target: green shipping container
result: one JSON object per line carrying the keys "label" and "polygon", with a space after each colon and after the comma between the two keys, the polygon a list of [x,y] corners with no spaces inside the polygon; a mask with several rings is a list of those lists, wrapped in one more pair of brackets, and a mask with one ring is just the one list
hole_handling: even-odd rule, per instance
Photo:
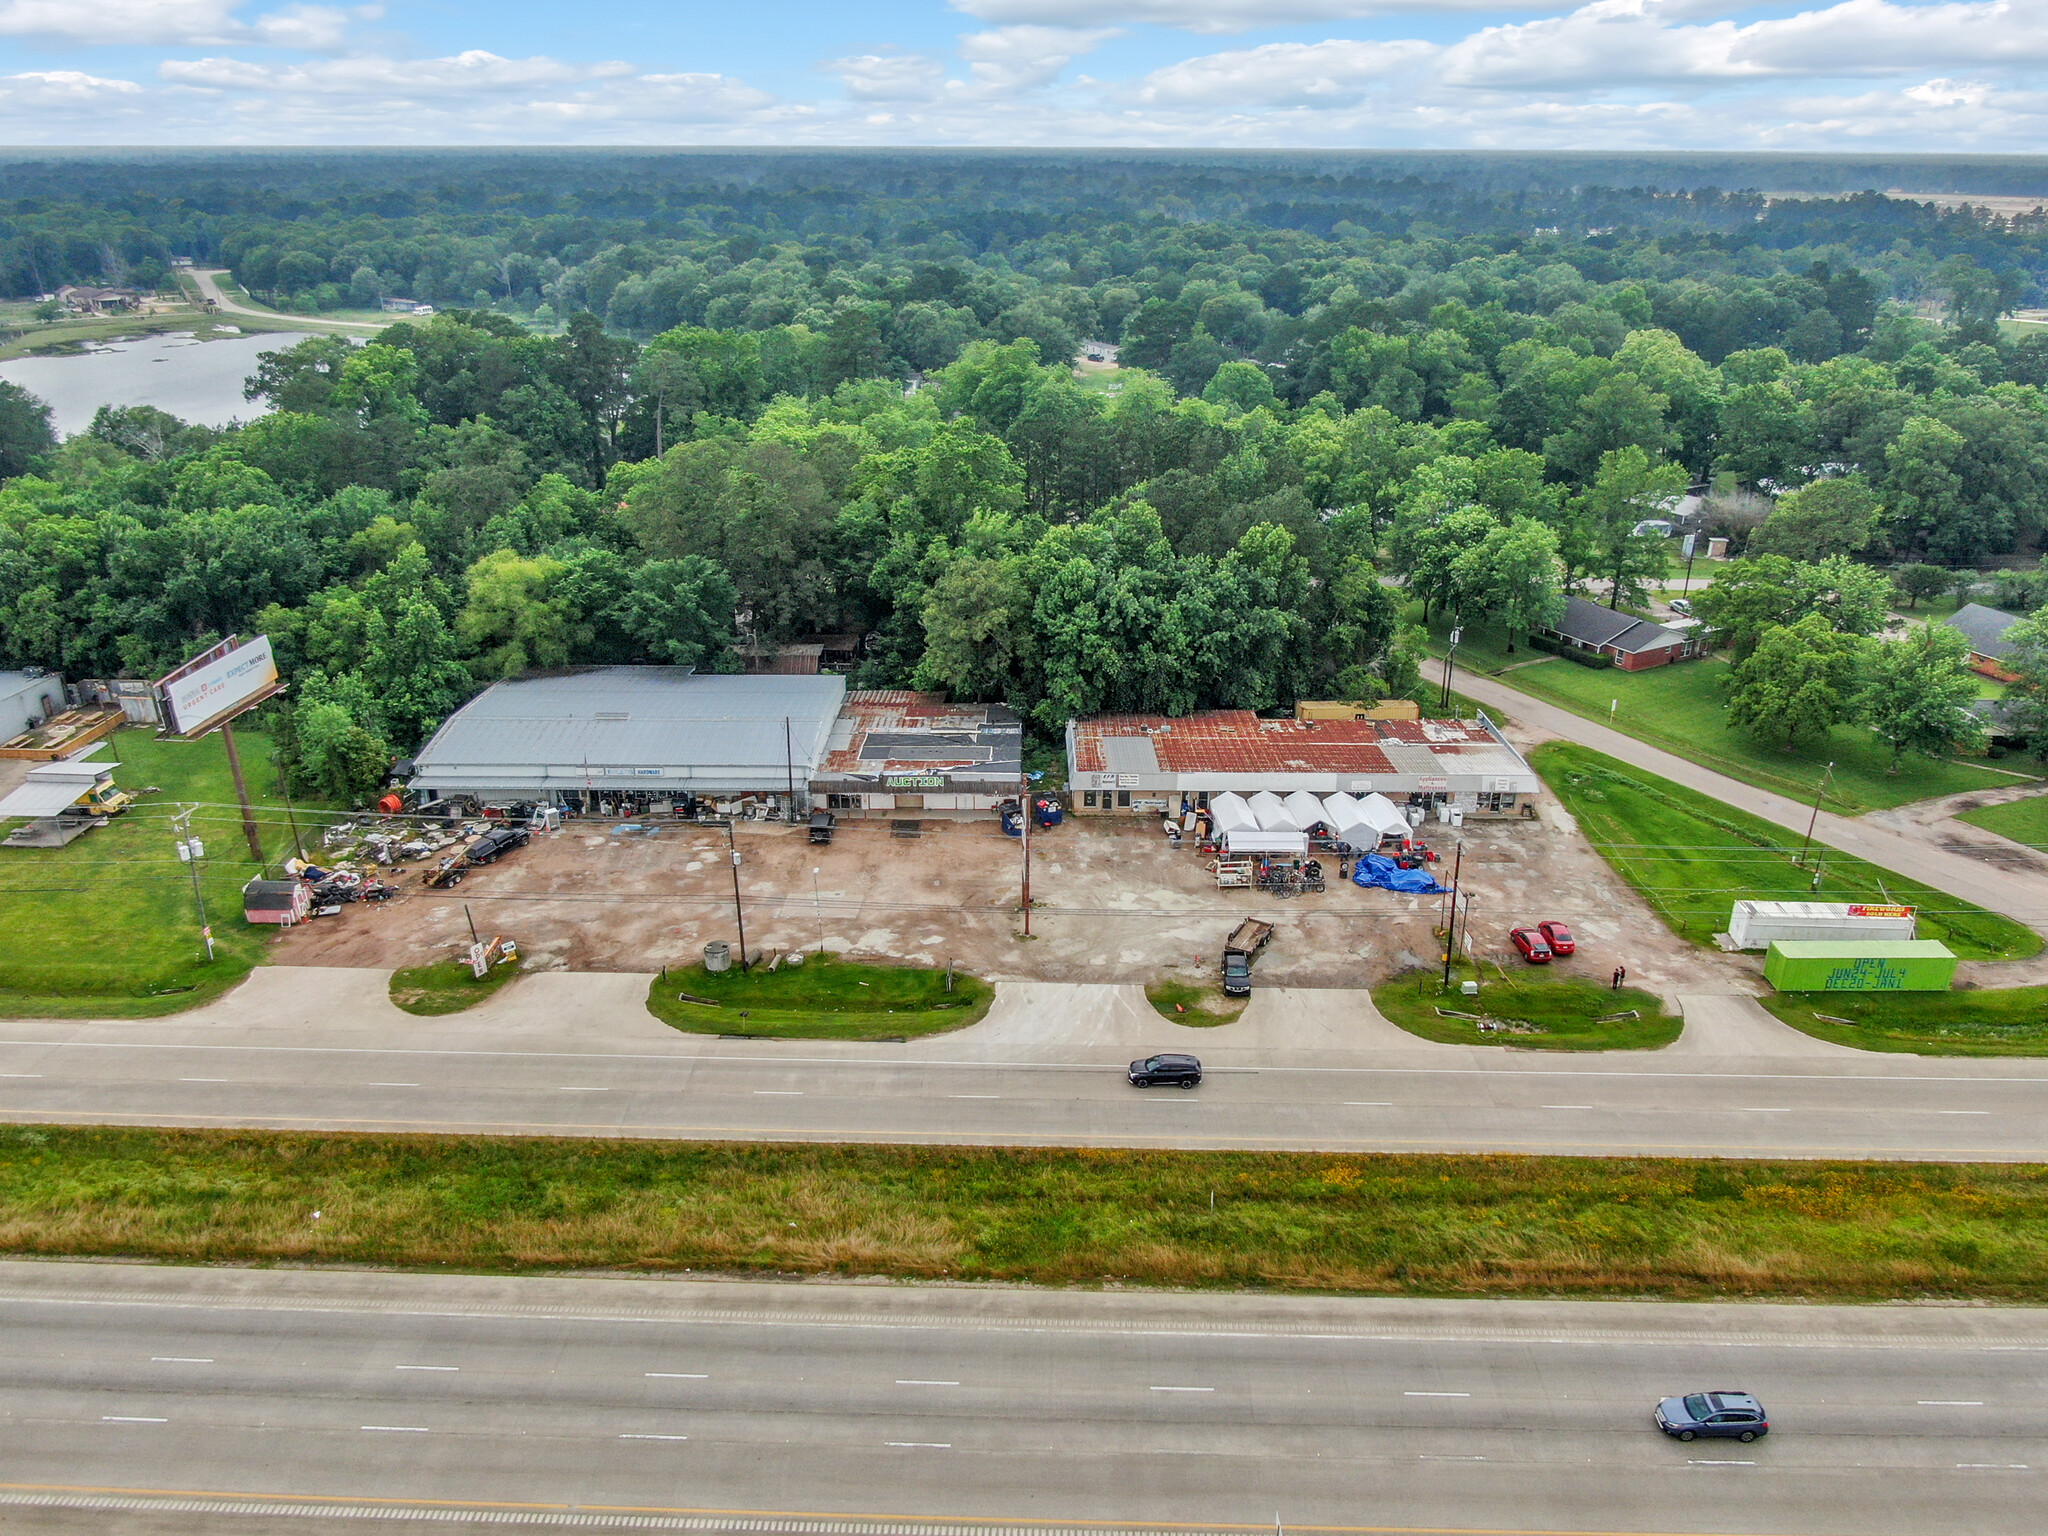
{"label": "green shipping container", "polygon": [[1775,941],[1769,945],[1764,966],[1766,979],[1778,990],[1789,992],[1856,991],[1945,991],[1952,985],[1958,958],[1941,942],[1921,940],[1844,942],[1812,941]]}

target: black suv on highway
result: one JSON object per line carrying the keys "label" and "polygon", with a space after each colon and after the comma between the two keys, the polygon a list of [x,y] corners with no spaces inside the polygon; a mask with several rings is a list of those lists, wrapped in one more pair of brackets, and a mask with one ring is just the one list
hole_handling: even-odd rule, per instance
{"label": "black suv on highway", "polygon": [[1128,1070],[1128,1080],[1136,1086],[1145,1087],[1157,1084],[1176,1085],[1185,1089],[1193,1089],[1201,1081],[1202,1069],[1199,1060],[1192,1055],[1178,1054],[1162,1054],[1132,1062]]}
{"label": "black suv on highway", "polygon": [[490,829],[477,838],[467,849],[465,856],[469,865],[480,866],[493,863],[506,853],[528,845],[531,833],[525,828],[516,826],[501,826]]}

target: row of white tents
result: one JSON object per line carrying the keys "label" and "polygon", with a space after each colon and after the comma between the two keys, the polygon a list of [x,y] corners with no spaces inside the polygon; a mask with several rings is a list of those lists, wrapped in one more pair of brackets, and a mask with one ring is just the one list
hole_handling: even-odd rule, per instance
{"label": "row of white tents", "polygon": [[1216,836],[1232,854],[1305,854],[1310,833],[1321,831],[1359,850],[1376,850],[1384,836],[1407,838],[1412,833],[1408,818],[1386,796],[1372,792],[1361,797],[1337,792],[1321,798],[1299,789],[1284,797],[1265,790],[1244,798],[1231,791],[1212,797],[1209,808]]}

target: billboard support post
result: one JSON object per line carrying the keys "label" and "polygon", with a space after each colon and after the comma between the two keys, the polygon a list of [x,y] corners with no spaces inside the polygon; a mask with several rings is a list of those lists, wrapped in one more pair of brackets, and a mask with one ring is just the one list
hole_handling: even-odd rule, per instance
{"label": "billboard support post", "polygon": [[224,720],[219,727],[219,731],[239,803],[243,827],[251,856],[261,866],[265,861],[264,856],[239,754],[230,722]]}

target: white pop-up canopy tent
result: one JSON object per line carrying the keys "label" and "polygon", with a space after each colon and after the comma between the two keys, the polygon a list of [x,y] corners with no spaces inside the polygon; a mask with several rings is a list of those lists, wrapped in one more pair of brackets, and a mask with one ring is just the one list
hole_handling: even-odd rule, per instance
{"label": "white pop-up canopy tent", "polygon": [[1398,807],[1384,795],[1375,792],[1364,796],[1360,803],[1360,809],[1367,821],[1380,835],[1407,838],[1412,830],[1406,818]]}
{"label": "white pop-up canopy tent", "polygon": [[1320,824],[1327,825],[1329,820],[1323,801],[1316,796],[1304,790],[1295,790],[1285,797],[1283,804],[1302,830],[1307,831]]}
{"label": "white pop-up canopy tent", "polygon": [[1302,831],[1303,829],[1284,801],[1271,791],[1259,791],[1250,797],[1247,803],[1260,828],[1267,831]]}
{"label": "white pop-up canopy tent", "polygon": [[1234,829],[1256,829],[1257,821],[1243,797],[1233,792],[1225,792],[1213,796],[1209,804],[1212,824],[1218,836]]}
{"label": "white pop-up canopy tent", "polygon": [[1233,855],[1300,855],[1307,853],[1307,835],[1301,831],[1234,829],[1222,835],[1224,846]]}
{"label": "white pop-up canopy tent", "polygon": [[1323,819],[1332,829],[1336,837],[1356,847],[1377,844],[1379,834],[1363,811],[1357,798],[1338,791],[1323,798]]}

